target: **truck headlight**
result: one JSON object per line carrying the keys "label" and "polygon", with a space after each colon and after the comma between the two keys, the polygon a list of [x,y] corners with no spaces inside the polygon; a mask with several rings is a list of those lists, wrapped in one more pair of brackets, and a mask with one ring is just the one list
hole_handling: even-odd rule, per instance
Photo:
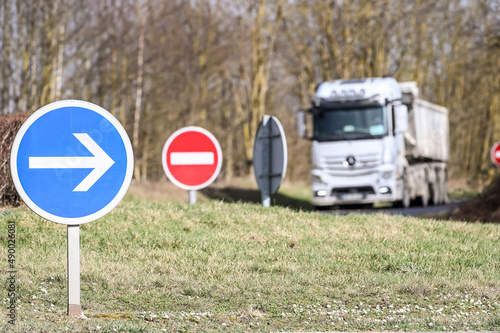
{"label": "truck headlight", "polygon": [[325,190],[319,190],[315,192],[315,196],[318,197],[325,197],[327,195],[327,191]]}
{"label": "truck headlight", "polygon": [[382,194],[387,194],[391,193],[391,189],[388,187],[380,187],[379,189],[379,193]]}

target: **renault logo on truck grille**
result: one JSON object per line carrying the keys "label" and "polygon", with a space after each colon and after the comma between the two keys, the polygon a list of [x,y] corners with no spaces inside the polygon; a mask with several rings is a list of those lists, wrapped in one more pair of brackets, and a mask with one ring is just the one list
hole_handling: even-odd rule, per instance
{"label": "renault logo on truck grille", "polygon": [[345,167],[352,166],[354,166],[356,162],[356,160],[354,156],[349,156],[345,159],[347,160],[343,163]]}

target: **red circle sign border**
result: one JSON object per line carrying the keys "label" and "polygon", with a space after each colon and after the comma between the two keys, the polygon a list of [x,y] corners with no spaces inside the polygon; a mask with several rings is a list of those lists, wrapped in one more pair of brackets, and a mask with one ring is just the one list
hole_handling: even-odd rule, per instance
{"label": "red circle sign border", "polygon": [[500,168],[500,157],[498,160],[495,156],[495,151],[500,150],[500,141],[497,141],[492,147],[490,151],[490,154],[491,160],[496,167]]}
{"label": "red circle sign border", "polygon": [[[216,179],[220,172],[222,166],[222,162],[223,158],[222,151],[220,145],[218,141],[213,134],[206,130],[200,127],[196,126],[189,126],[180,129],[174,132],[167,140],[163,148],[162,153],[162,164],[165,172],[169,180],[177,186],[183,189],[188,190],[198,190],[206,187],[212,183]],[[175,139],[180,135],[187,132],[197,132],[202,134],[208,137],[213,144],[216,150],[217,156],[217,164],[214,172],[212,176],[206,181],[199,185],[188,185],[181,182],[174,177],[171,172],[168,165],[167,160],[167,153],[170,146]]]}

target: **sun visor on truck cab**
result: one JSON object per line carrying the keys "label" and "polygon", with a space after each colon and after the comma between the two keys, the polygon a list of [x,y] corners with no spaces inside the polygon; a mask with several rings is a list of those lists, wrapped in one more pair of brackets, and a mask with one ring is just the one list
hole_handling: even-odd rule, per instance
{"label": "sun visor on truck cab", "polygon": [[310,112],[314,115],[317,115],[325,109],[351,109],[360,108],[379,107],[383,105],[370,99],[366,99],[362,100],[358,100],[354,101],[350,100],[342,101],[334,101],[322,100],[318,103],[316,100],[314,105]]}

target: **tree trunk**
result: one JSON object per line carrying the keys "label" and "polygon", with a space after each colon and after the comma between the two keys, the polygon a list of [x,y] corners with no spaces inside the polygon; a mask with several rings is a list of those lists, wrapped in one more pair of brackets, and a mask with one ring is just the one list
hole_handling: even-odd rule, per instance
{"label": "tree trunk", "polygon": [[137,70],[136,88],[133,129],[133,138],[132,143],[135,156],[139,156],[134,165],[134,178],[137,182],[141,180],[141,165],[143,158],[141,157],[145,153],[141,150],[139,136],[141,118],[141,114],[143,91],[144,59],[145,37],[145,15],[142,5],[138,3],[141,0],[136,0],[136,10],[140,21],[138,45]]}

